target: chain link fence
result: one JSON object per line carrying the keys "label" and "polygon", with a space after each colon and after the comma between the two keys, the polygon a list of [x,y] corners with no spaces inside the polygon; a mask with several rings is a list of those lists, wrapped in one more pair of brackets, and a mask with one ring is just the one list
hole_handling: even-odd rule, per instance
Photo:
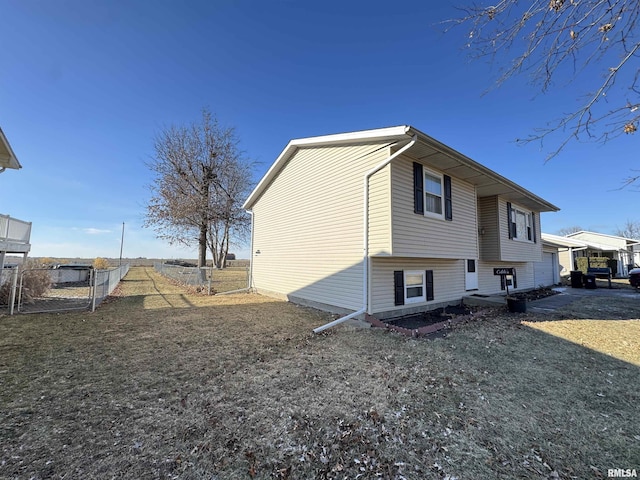
{"label": "chain link fence", "polygon": [[113,292],[120,282],[126,275],[130,268],[130,264],[126,264],[112,269],[95,271],[94,277],[95,279],[93,288],[92,303],[92,311],[107,297]]}
{"label": "chain link fence", "polygon": [[188,264],[179,264],[163,262],[154,262],[154,269],[162,275],[173,280],[182,285],[190,287],[208,294],[227,293],[234,291],[247,289],[249,277],[249,270],[248,266],[228,267],[224,269],[217,269],[213,267],[195,267]]}
{"label": "chain link fence", "polygon": [[8,269],[0,274],[0,311],[11,315],[15,313],[41,313],[89,309],[93,311],[106,297],[110,295],[129,270],[129,263],[116,268],[105,270],[96,270],[88,266],[69,268],[46,268]]}

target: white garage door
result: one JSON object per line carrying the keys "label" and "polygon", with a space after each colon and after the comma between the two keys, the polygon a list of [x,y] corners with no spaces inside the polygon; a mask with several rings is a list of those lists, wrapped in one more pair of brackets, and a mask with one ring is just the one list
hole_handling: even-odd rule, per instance
{"label": "white garage door", "polygon": [[557,267],[556,254],[553,253],[543,252],[541,262],[535,262],[534,266],[535,282],[536,287],[541,286],[539,285],[546,286],[553,285],[555,282],[554,275],[554,271]]}

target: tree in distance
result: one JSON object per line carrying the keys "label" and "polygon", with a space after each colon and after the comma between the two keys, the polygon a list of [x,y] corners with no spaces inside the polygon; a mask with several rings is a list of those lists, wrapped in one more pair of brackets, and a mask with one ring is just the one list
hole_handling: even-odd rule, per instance
{"label": "tree in distance", "polygon": [[145,226],[154,228],[157,237],[166,240],[171,244],[181,244],[188,247],[198,246],[198,267],[206,266],[207,248],[211,251],[216,268],[224,268],[229,248],[233,242],[245,239],[251,226],[247,213],[240,208],[251,187],[251,164],[239,149],[239,140],[233,128],[222,126],[209,110],[203,109],[201,121],[188,126],[173,126],[163,129],[154,139],[155,156],[147,165],[156,175],[150,188],[152,195],[147,206]]}

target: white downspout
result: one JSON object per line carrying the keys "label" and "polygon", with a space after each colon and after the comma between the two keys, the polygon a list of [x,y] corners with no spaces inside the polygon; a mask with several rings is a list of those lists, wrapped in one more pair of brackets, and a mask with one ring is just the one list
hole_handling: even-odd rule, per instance
{"label": "white downspout", "polygon": [[369,312],[369,297],[368,293],[369,275],[369,264],[370,262],[369,251],[369,181],[370,177],[392,162],[396,158],[412,147],[417,142],[417,134],[415,134],[410,142],[367,172],[364,177],[364,191],[363,202],[364,206],[363,210],[364,214],[363,223],[363,277],[362,281],[363,285],[362,297],[363,307],[359,310],[314,329],[313,332],[317,333],[342,323],[361,314]]}
{"label": "white downspout", "polygon": [[253,282],[253,273],[254,251],[253,252],[254,244],[254,214],[252,210],[248,210],[248,212],[251,216],[251,226],[250,249],[250,258],[249,275],[247,288],[251,291]]}

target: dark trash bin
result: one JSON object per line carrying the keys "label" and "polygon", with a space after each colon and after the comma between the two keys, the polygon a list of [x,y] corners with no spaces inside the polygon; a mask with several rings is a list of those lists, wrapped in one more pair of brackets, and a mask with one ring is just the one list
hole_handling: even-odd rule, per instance
{"label": "dark trash bin", "polygon": [[582,271],[577,270],[579,271],[572,271],[570,272],[571,278],[571,287],[574,288],[582,288],[583,286],[583,275]]}
{"label": "dark trash bin", "polygon": [[525,313],[527,310],[527,306],[526,299],[511,298],[507,298],[508,311],[514,313]]}
{"label": "dark trash bin", "polygon": [[587,289],[593,289],[597,288],[596,281],[596,276],[594,275],[584,275],[583,277],[584,287]]}

